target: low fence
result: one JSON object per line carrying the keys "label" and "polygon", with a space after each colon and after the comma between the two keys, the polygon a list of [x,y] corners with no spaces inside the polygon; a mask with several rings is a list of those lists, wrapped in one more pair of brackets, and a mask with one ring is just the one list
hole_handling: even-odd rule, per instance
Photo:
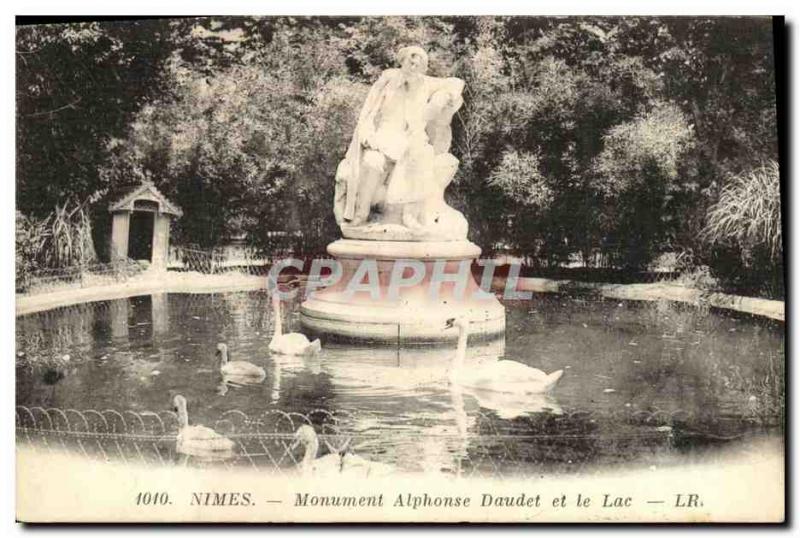
{"label": "low fence", "polygon": [[275,261],[293,255],[289,252],[280,251],[269,255],[261,255],[253,248],[241,248],[237,249],[225,248],[220,248],[208,250],[198,249],[177,246],[170,248],[167,266],[168,270],[197,272],[205,274],[218,274],[232,272],[255,275],[266,275],[269,269]]}
{"label": "low fence", "polygon": [[431,420],[430,424],[414,424],[414,431],[402,430],[395,424],[382,430],[378,418],[365,413],[334,412],[318,409],[304,413],[268,410],[253,418],[238,410],[227,411],[207,425],[234,443],[234,451],[216,458],[191,456],[177,452],[179,425],[176,414],[170,411],[152,412],[82,410],[16,406],[17,443],[31,450],[46,453],[69,453],[97,463],[118,462],[141,465],[190,465],[194,467],[248,468],[281,474],[299,473],[304,450],[294,443],[295,432],[303,424],[313,427],[320,444],[319,456],[328,453],[354,454],[393,472],[430,472],[484,478],[539,476],[543,469],[575,472],[585,468],[674,450],[682,414],[656,411],[629,413],[610,422],[606,416],[601,422],[615,425],[612,431],[598,427],[600,417],[584,412],[557,415],[544,413],[530,418],[528,423],[504,421],[477,411],[447,425]]}
{"label": "low fence", "polygon": [[234,249],[230,248],[223,248],[208,250],[196,249],[184,247],[171,247],[169,255],[167,269],[177,271],[192,271],[207,274],[218,274],[232,272],[262,276],[267,274],[270,268],[278,261],[292,257],[308,262],[313,259],[332,258],[326,254],[321,255],[297,254],[289,250],[276,250],[267,255],[258,253],[255,249],[247,248]]}
{"label": "low fence", "polygon": [[[32,295],[73,288],[87,288],[123,282],[146,271],[150,264],[129,260],[105,264],[91,264],[61,268],[43,269],[27,273],[19,277],[16,286],[18,292]],[[168,271],[193,272],[204,274],[214,274],[235,273],[260,276],[268,274],[269,268],[277,261],[291,255],[287,252],[281,252],[266,256],[259,256],[253,249],[240,249],[232,252],[228,249],[205,250],[182,247],[170,247],[167,265]]]}
{"label": "low fence", "polygon": [[16,283],[17,289],[29,294],[45,293],[55,290],[74,288],[85,288],[110,284],[124,281],[143,272],[147,267],[131,259],[114,263],[103,264],[99,263],[61,268],[50,268],[37,270],[26,274]]}

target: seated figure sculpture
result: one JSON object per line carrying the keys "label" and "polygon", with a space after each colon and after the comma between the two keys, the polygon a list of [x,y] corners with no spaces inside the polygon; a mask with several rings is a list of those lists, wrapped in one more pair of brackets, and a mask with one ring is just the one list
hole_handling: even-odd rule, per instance
{"label": "seated figure sculpture", "polygon": [[386,69],[370,90],[360,113],[357,125],[345,158],[337,168],[334,213],[345,237],[369,239],[424,240],[457,240],[466,238],[467,226],[463,216],[444,202],[443,193],[457,170],[458,160],[449,153],[452,135],[450,125],[452,117],[462,104],[463,81],[456,78],[438,78],[425,75],[427,68],[427,54],[420,47],[406,47],[397,52],[401,69]]}

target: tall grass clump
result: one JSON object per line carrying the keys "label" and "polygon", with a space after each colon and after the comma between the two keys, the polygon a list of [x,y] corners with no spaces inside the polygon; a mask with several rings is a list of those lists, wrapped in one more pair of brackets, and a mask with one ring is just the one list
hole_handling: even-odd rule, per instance
{"label": "tall grass clump", "polygon": [[89,216],[84,207],[80,206],[70,209],[66,204],[56,208],[44,221],[44,232],[42,236],[42,246],[39,252],[39,258],[43,267],[54,268],[81,266],[96,262],[97,258],[93,243]]}
{"label": "tall grass clump", "polygon": [[90,215],[83,204],[72,206],[66,203],[55,208],[48,216],[41,220],[25,216],[17,211],[16,218],[16,269],[17,291],[25,291],[29,286],[37,271],[83,267],[97,262],[97,256],[92,238]]}
{"label": "tall grass clump", "polygon": [[708,209],[706,225],[701,236],[711,248],[709,264],[712,270],[726,284],[741,291],[776,296],[783,295],[783,259],[779,167],[775,161],[770,161],[760,167],[737,176],[722,189],[718,201]]}
{"label": "tall grass clump", "polygon": [[779,168],[775,161],[770,162],[748,173],[735,177],[733,181],[722,190],[718,201],[710,207],[705,235],[711,244],[722,244],[735,242],[744,248],[752,248],[766,247],[773,258],[778,259],[782,253],[782,237]]}

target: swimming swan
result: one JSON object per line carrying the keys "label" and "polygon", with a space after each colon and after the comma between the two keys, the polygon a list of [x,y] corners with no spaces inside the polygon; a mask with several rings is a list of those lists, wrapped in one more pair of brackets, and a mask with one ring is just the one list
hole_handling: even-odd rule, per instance
{"label": "swimming swan", "polygon": [[331,453],[321,457],[317,458],[317,454],[319,450],[319,441],[316,433],[312,427],[308,425],[301,425],[294,434],[294,441],[290,447],[290,451],[294,449],[299,445],[303,445],[304,449],[304,454],[298,466],[302,474],[307,475],[313,474],[315,475],[337,473],[341,471],[341,455],[338,453]]}
{"label": "swimming swan", "polygon": [[228,439],[209,428],[199,425],[190,426],[188,422],[187,401],[182,395],[175,395],[174,404],[178,413],[179,429],[176,441],[176,452],[192,456],[209,457],[228,457],[233,456],[234,442]]}
{"label": "swimming swan", "polygon": [[274,353],[289,355],[307,355],[317,353],[321,350],[321,344],[319,338],[310,343],[308,339],[305,335],[298,333],[282,334],[282,326],[280,302],[279,296],[275,294],[272,299],[275,322],[274,334],[269,346],[269,350]]}
{"label": "swimming swan", "polygon": [[256,383],[261,381],[266,377],[266,373],[264,369],[256,365],[246,361],[229,361],[228,352],[228,346],[224,343],[217,344],[217,354],[221,359],[220,371],[227,380],[236,383],[244,381],[242,384]]}
{"label": "swimming swan", "polygon": [[563,374],[563,370],[559,370],[550,374],[515,361],[503,360],[464,368],[464,361],[469,333],[469,321],[464,318],[451,318],[446,321],[445,330],[456,326],[459,330],[459,335],[457,351],[452,361],[449,375],[451,383],[480,390],[521,394],[539,394],[550,391]]}
{"label": "swimming swan", "polygon": [[343,474],[354,475],[364,477],[388,475],[394,470],[393,466],[377,462],[373,462],[348,452],[346,447],[338,452],[328,454],[318,458],[316,456],[319,449],[319,442],[317,434],[310,425],[301,425],[296,432],[290,450],[294,449],[300,444],[304,445],[305,451],[302,459],[298,466],[302,474],[315,476],[324,475]]}

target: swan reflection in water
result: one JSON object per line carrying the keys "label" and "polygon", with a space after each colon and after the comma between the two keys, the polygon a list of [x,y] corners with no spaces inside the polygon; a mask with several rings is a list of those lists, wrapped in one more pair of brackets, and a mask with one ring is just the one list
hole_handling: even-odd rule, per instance
{"label": "swan reflection in water", "polygon": [[[441,392],[446,387],[452,352],[448,347],[423,346],[413,347],[364,347],[360,346],[328,345],[325,350],[321,370],[329,375],[338,392],[368,396],[389,395],[418,396],[432,390]],[[467,350],[464,360],[466,368],[496,360],[504,352],[504,342],[500,340],[475,344]]]}
{"label": "swan reflection in water", "polygon": [[[495,393],[451,383],[450,376],[455,348],[444,347],[371,348],[328,344],[319,355],[293,356],[272,354],[266,362],[266,395],[270,404],[280,406],[288,388],[287,380],[310,373],[327,385],[325,407],[333,411],[341,408],[353,411],[342,415],[338,427],[353,439],[348,452],[330,454],[330,460],[347,456],[351,462],[356,454],[381,463],[392,464],[409,471],[457,474],[480,430],[481,414],[492,414],[505,421],[533,413],[561,413],[561,409],[551,395]],[[504,352],[504,341],[496,341],[474,343],[463,351],[461,368],[484,368],[498,361]],[[229,385],[246,384],[249,379],[223,376],[222,391]],[[299,439],[316,461],[317,451],[312,449],[311,436],[307,432]],[[320,406],[315,400],[309,405]]]}
{"label": "swan reflection in water", "polygon": [[[368,348],[326,345],[321,366],[322,372],[329,376],[333,392],[331,402],[334,407],[355,410],[346,427],[360,443],[355,449],[369,453],[390,453],[396,462],[415,462],[417,472],[456,472],[460,461],[466,457],[471,438],[477,435],[477,422],[481,412],[507,420],[534,413],[563,413],[551,394],[507,394],[462,387],[449,381],[454,349],[447,347]],[[489,342],[479,342],[466,349],[463,358],[463,368],[489,365],[499,360],[504,351],[504,341],[496,340]],[[393,445],[390,450],[385,449],[387,444]]]}
{"label": "swan reflection in water", "polygon": [[269,369],[270,377],[269,381],[270,385],[270,403],[274,404],[278,404],[281,396],[281,389],[282,379],[288,376],[293,376],[304,372],[316,376],[322,373],[322,360],[320,354],[300,355],[292,355],[272,354],[270,357],[271,364]]}
{"label": "swan reflection in water", "polygon": [[217,394],[222,396],[226,395],[230,388],[239,388],[251,385],[256,385],[262,383],[265,378],[255,379],[250,376],[243,376],[235,374],[221,374],[221,380],[217,387]]}
{"label": "swan reflection in water", "polygon": [[474,389],[463,389],[455,385],[450,389],[454,392],[465,391],[470,397],[474,398],[480,408],[492,411],[501,419],[510,420],[526,415],[540,413],[548,413],[556,415],[563,415],[563,411],[552,394],[525,394],[521,395],[510,393],[503,393],[492,391],[486,391]]}

